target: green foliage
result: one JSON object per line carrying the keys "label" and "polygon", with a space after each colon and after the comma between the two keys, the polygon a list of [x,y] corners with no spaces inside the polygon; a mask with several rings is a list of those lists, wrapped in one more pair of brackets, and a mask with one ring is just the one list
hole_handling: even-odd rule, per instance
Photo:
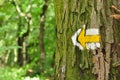
{"label": "green foliage", "polygon": [[[0,65],[4,65],[6,67],[0,67],[0,80],[43,80],[48,79],[45,77],[52,77],[54,72],[53,63],[53,58],[55,47],[55,26],[54,9],[53,0],[51,0],[49,1],[49,5],[46,16],[45,29],[44,41],[45,45],[46,57],[44,71],[41,70],[40,74],[36,74],[33,76],[26,76],[27,72],[28,69],[32,69],[35,71],[37,71],[40,67],[40,56],[39,39],[40,15],[41,11],[42,13],[42,8],[45,2],[41,0],[15,0],[18,4],[20,7],[22,12],[27,13],[28,13],[28,11],[27,9],[29,4],[33,4],[31,6],[30,13],[32,16],[32,21],[30,27],[30,32],[28,36],[26,37],[25,41],[27,46],[28,62],[29,63],[24,66],[19,68],[15,65],[18,65],[14,62],[15,54],[15,50],[21,49],[24,47],[18,45],[17,41],[19,36],[20,38],[27,30],[27,22],[24,17],[20,17],[14,5],[13,4],[12,0],[0,0],[0,61]],[[5,60],[7,60],[7,56],[9,61],[6,61],[9,63],[5,63]],[[3,59],[3,63],[1,63],[1,62]],[[10,53],[7,52],[9,51]]]}
{"label": "green foliage", "polygon": [[21,68],[17,68],[3,67],[5,68],[1,67],[0,68],[0,80],[45,80],[48,79],[42,76],[38,76],[38,75],[32,77],[28,76],[26,76],[26,70],[28,69],[27,65],[26,67]]}
{"label": "green foliage", "polygon": [[0,67],[0,80],[17,80],[15,79],[20,80],[22,80],[22,77],[21,76],[25,74],[24,70],[20,69],[16,69],[14,68],[12,69],[8,67],[2,68],[4,67]]}

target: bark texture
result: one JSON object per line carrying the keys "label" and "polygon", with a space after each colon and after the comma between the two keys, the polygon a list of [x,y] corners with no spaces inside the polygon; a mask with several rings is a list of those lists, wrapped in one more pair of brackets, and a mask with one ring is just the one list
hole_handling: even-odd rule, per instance
{"label": "bark texture", "polygon": [[[120,76],[120,59],[119,56],[120,58],[119,52],[120,54],[120,33],[119,35],[120,29],[120,21],[110,17],[110,16],[119,12],[113,10],[111,7],[114,5],[119,7],[120,1],[118,0],[54,0],[56,17],[57,31],[57,35],[55,61],[55,80],[119,80]],[[98,28],[100,32],[101,40],[101,48],[94,50],[84,50],[82,51],[77,48],[79,47],[74,46],[71,40],[72,35],[80,28],[85,24],[87,26],[86,29],[91,28]],[[118,63],[115,62],[119,61]]]}

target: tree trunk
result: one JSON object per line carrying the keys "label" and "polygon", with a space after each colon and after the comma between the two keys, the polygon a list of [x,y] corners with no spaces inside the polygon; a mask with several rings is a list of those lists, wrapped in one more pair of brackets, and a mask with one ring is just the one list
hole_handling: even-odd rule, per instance
{"label": "tree trunk", "polygon": [[40,15],[40,19],[41,17],[40,22],[40,32],[39,36],[40,40],[40,65],[42,69],[44,66],[46,55],[44,44],[44,31],[45,25],[46,13],[48,6],[48,0],[45,0],[45,2],[42,8],[42,13]]}
{"label": "tree trunk", "polygon": [[[119,20],[114,19],[110,17],[112,14],[119,13],[112,8],[110,7],[113,5],[118,6],[120,1],[116,0],[69,0],[54,0],[56,17],[57,31],[57,40],[56,44],[57,44],[56,48],[55,61],[55,80],[119,80],[120,76],[120,54],[119,56],[120,48],[120,33],[119,35],[120,27],[119,28],[120,23]],[[71,38],[76,31],[84,25],[85,24],[86,25],[86,29],[92,28],[96,28],[99,29],[101,39],[100,43],[101,45],[99,49],[91,50],[80,50],[78,47],[73,45]],[[116,62],[117,60],[117,64]]]}

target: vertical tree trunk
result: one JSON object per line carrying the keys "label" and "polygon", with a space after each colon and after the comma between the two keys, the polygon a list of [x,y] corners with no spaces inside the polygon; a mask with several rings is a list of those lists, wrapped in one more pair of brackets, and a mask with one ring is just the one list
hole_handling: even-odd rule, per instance
{"label": "vertical tree trunk", "polygon": [[18,27],[18,31],[17,36],[18,36],[17,41],[18,46],[21,46],[22,48],[18,48],[18,57],[17,55],[18,61],[17,62],[19,66],[22,66],[23,64],[23,55],[22,50],[23,46],[24,38],[22,37],[20,37],[20,32],[22,28],[22,20],[21,19],[23,18],[19,17]]}
{"label": "vertical tree trunk", "polygon": [[[28,35],[29,35],[30,29],[30,22],[31,18],[30,20],[28,16],[27,27],[27,29],[25,33],[20,36],[19,31],[20,30],[21,32],[22,26],[20,25],[24,24],[20,21],[18,27],[19,27],[18,30],[18,37],[19,35],[17,42],[19,47],[20,46],[23,48],[19,48],[18,51],[18,65],[21,66],[25,65],[27,63],[27,59],[28,55],[27,52],[27,48],[26,41],[25,41]],[[21,19],[21,18],[20,17],[20,19]]]}
{"label": "vertical tree trunk", "polygon": [[48,6],[48,0],[45,0],[45,3],[42,8],[42,13],[40,15],[40,19],[41,17],[40,22],[40,65],[42,69],[44,67],[45,57],[46,59],[46,54],[44,44],[44,33],[45,23],[46,13]]}
{"label": "vertical tree trunk", "polygon": [[[72,0],[54,0],[56,16],[57,32],[57,40],[56,44],[57,44],[56,48],[55,61],[55,80],[119,80],[120,76],[119,71],[120,65],[116,67],[113,66],[113,62],[115,65],[116,61],[120,61],[120,57],[119,52],[120,45],[118,45],[120,42],[120,34],[119,36],[120,26],[119,28],[120,23],[119,20],[115,20],[109,16],[116,12],[114,11],[113,11],[111,7],[113,4],[117,6],[118,6],[119,2],[118,0]],[[78,47],[74,46],[71,40],[72,35],[80,28],[82,28],[82,25],[86,24],[86,29],[91,28],[95,28],[99,29],[101,40],[100,42],[101,46],[99,49],[93,50],[80,50]],[[114,74],[114,78],[113,76]]]}
{"label": "vertical tree trunk", "polygon": [[9,59],[10,53],[12,51],[8,50],[7,51],[5,58],[5,64],[7,64]]}
{"label": "vertical tree trunk", "polygon": [[18,58],[17,59],[18,54],[17,49],[14,49],[14,62],[16,65]]}

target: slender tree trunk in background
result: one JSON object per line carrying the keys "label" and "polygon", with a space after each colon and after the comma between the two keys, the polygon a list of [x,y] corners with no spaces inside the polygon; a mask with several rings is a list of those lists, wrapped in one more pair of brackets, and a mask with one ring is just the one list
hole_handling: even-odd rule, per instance
{"label": "slender tree trunk in background", "polygon": [[40,40],[40,64],[41,68],[43,68],[45,60],[46,54],[44,44],[44,33],[45,23],[46,13],[48,6],[48,0],[45,0],[45,3],[42,8],[42,13],[40,15],[40,38],[39,36]]}
{"label": "slender tree trunk in background", "polygon": [[[120,20],[117,20],[110,17],[111,14],[117,13],[110,7],[113,5],[117,6],[120,8],[118,5],[120,4],[120,1],[116,0],[54,0],[56,17],[57,31],[57,40],[56,44],[57,44],[56,48],[55,61],[55,80],[119,80],[120,78],[120,52]],[[87,29],[90,28],[98,28],[100,32],[101,39],[100,43],[101,45],[100,49],[92,50],[82,50],[82,51],[77,47],[73,45],[71,38],[76,31],[84,25],[85,24]]]}
{"label": "slender tree trunk in background", "polygon": [[[27,44],[25,40],[26,40],[27,36],[29,35],[30,29],[30,19],[28,19],[27,24],[27,31],[23,34],[21,35],[23,36],[18,37],[18,41],[16,42],[18,42],[18,46],[21,46],[23,48],[19,48],[18,51],[18,62],[20,66],[25,65],[27,62],[27,56],[28,58],[27,49],[27,45],[25,44]],[[20,29],[21,28],[17,29],[20,30]],[[20,25],[22,24],[21,22]],[[21,27],[23,26],[18,26]],[[20,35],[19,33],[18,35]]]}
{"label": "slender tree trunk in background", "polygon": [[5,58],[5,65],[6,63],[7,65],[8,61],[10,54],[11,50],[7,50],[7,52]]}
{"label": "slender tree trunk in background", "polygon": [[23,42],[24,38],[19,36],[20,35],[19,32],[20,31],[21,31],[22,24],[20,16],[19,18],[18,29],[18,30],[18,34],[16,35],[20,37],[18,37],[17,42],[18,46],[21,46],[22,48],[19,48],[18,50],[18,54],[17,58],[18,62],[17,60],[19,66],[22,66],[23,64],[23,54],[22,53],[23,43],[24,41]]}
{"label": "slender tree trunk in background", "polygon": [[[25,44],[27,44],[25,40],[26,40],[27,36],[29,35],[30,29],[30,19],[28,19],[27,24],[27,29],[25,33],[21,35],[23,36],[20,36],[19,32],[18,35],[19,36],[17,42],[18,42],[18,46],[21,46],[23,48],[19,48],[18,51],[18,62],[19,66],[25,65],[27,62],[27,55],[28,57],[27,50],[27,45]],[[20,30],[21,32],[22,26],[20,25],[24,24],[20,22],[22,21],[20,21],[19,25],[18,28],[19,26],[18,31]]]}
{"label": "slender tree trunk in background", "polygon": [[17,49],[14,49],[14,63],[17,63],[17,61],[18,57],[17,59],[18,54]]}
{"label": "slender tree trunk in background", "polygon": [[[15,6],[16,10],[17,11],[19,16],[18,29],[18,35],[17,33],[18,37],[18,41],[17,39],[18,46],[21,46],[23,48],[19,48],[18,51],[18,60],[17,58],[18,62],[18,65],[21,66],[26,64],[27,62],[27,56],[28,56],[27,52],[27,48],[26,41],[25,41],[27,37],[28,35],[29,37],[30,28],[31,20],[31,16],[30,12],[31,6],[33,0],[30,1],[30,3],[26,9],[28,12],[26,13],[22,12],[21,8],[20,7],[15,0],[12,0],[13,5]],[[23,27],[27,27],[26,32],[21,35],[20,32],[22,31]],[[26,22],[27,23],[24,23],[24,19]]]}

